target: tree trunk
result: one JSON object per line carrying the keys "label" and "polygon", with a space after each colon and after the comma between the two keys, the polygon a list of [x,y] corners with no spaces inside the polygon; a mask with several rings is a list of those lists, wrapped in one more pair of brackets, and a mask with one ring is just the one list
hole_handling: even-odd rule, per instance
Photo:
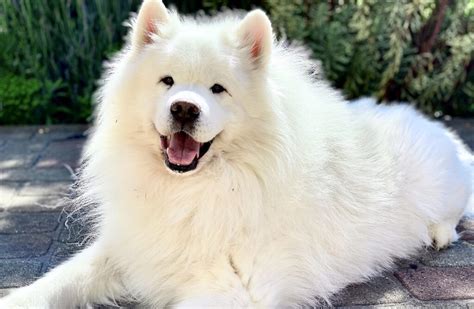
{"label": "tree trunk", "polygon": [[[446,10],[448,6],[449,0],[439,0],[435,10],[432,16],[425,26],[421,29],[420,34],[420,39],[419,52],[420,54],[430,52],[434,45],[436,41],[438,35],[441,29],[442,24],[444,20]],[[429,37],[425,37],[424,33],[428,33],[431,28],[433,29],[429,35]]]}

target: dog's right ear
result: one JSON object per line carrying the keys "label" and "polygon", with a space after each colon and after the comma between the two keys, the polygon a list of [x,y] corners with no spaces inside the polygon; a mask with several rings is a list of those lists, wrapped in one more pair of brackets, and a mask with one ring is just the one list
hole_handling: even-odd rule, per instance
{"label": "dog's right ear", "polygon": [[169,19],[169,15],[167,10],[162,1],[163,0],[144,0],[141,6],[139,11],[138,16],[134,25],[132,35],[132,44],[134,48],[140,48],[152,42],[152,34],[159,34],[159,25],[166,23]]}

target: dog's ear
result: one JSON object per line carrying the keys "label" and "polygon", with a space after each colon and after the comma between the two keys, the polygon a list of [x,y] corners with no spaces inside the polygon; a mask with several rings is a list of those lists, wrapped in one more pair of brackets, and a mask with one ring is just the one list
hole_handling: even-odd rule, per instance
{"label": "dog's ear", "polygon": [[163,0],[144,0],[141,6],[135,23],[133,28],[132,39],[132,44],[135,48],[139,48],[144,46],[152,42],[152,34],[159,34],[158,25],[166,23],[169,19],[169,15],[167,10],[162,1]]}
{"label": "dog's ear", "polygon": [[270,57],[273,43],[273,33],[271,23],[267,15],[261,10],[257,9],[248,13],[240,23],[237,30],[238,39],[240,43],[240,47],[245,48],[251,60],[258,68],[266,65]]}

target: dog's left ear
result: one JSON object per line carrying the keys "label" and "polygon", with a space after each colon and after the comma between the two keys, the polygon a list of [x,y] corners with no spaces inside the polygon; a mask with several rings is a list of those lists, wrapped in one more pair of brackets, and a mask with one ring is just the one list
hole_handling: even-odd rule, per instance
{"label": "dog's left ear", "polygon": [[263,67],[268,63],[272,49],[273,41],[273,33],[271,23],[267,15],[261,10],[257,9],[248,13],[240,23],[237,30],[238,39],[241,47],[246,49],[251,60],[255,65],[257,67]]}
{"label": "dog's left ear", "polygon": [[144,0],[140,8],[137,19],[133,28],[132,39],[132,45],[136,48],[140,48],[152,42],[152,38],[151,38],[153,34],[159,34],[159,30],[158,28],[160,24],[163,24],[169,21],[169,15],[167,10],[162,1],[163,0]]}

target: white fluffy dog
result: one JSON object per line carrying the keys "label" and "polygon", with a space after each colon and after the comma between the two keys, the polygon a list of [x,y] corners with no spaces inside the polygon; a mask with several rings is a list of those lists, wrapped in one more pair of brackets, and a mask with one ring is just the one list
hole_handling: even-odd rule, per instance
{"label": "white fluffy dog", "polygon": [[457,238],[455,227],[470,199],[472,188],[472,156],[459,140],[441,125],[428,120],[408,106],[378,106],[368,98],[349,105],[339,93],[310,75],[313,65],[304,52],[274,42],[270,21],[262,11],[256,9],[242,18],[227,14],[213,19],[181,17],[167,10],[160,0],[145,0],[134,24],[129,44],[109,69],[100,93],[96,122],[84,154],[81,203],[94,203],[98,205],[94,212],[97,222],[93,244],[31,285],[17,290],[0,301],[0,308],[70,308],[130,297],[151,308],[246,307],[250,308],[299,307],[326,299],[349,283],[365,280],[393,264],[394,260],[409,256],[424,246],[444,247]]}

